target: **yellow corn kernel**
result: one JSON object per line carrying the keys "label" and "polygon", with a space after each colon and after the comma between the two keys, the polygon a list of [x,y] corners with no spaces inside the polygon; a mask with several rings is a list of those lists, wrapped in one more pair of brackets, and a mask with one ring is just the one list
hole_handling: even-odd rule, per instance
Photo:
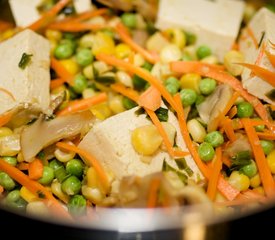
{"label": "yellow corn kernel", "polygon": [[15,33],[16,35],[16,29],[10,28],[12,29],[9,29],[3,32],[0,36],[0,41],[2,41],[12,37],[12,35],[13,37]]}
{"label": "yellow corn kernel", "polygon": [[35,201],[39,198],[25,187],[23,185],[20,190],[20,195],[25,201],[30,202]]}
{"label": "yellow corn kernel", "polygon": [[62,33],[60,31],[56,30],[46,29],[45,34],[45,35],[47,39],[57,41],[57,42],[61,40],[62,38]]}
{"label": "yellow corn kernel", "polygon": [[0,127],[0,137],[3,137],[8,136],[13,134],[13,132],[10,128],[6,127]]}
{"label": "yellow corn kernel", "polygon": [[171,42],[175,44],[181,49],[186,45],[186,36],[184,32],[179,28],[171,28],[173,29],[169,29],[166,31],[171,39]]}
{"label": "yellow corn kernel", "polygon": [[275,174],[275,150],[274,150],[270,152],[267,157],[268,167],[269,165],[270,171],[273,173],[271,174]]}
{"label": "yellow corn kernel", "polygon": [[43,201],[36,200],[38,201],[33,201],[28,203],[26,207],[26,211],[27,215],[29,215],[36,216],[41,218],[42,217],[50,217],[50,214],[49,209]]}
{"label": "yellow corn kernel", "polygon": [[139,29],[145,29],[146,27],[146,23],[143,16],[141,15],[143,14],[137,13],[136,14],[136,28]]}
{"label": "yellow corn kernel", "polygon": [[117,58],[123,59],[129,57],[129,55],[130,55],[132,51],[130,47],[127,44],[121,43],[119,44],[115,47],[115,54]]}
{"label": "yellow corn kernel", "polygon": [[262,186],[260,186],[253,189],[253,190],[259,193],[260,194],[265,195],[265,192]]}
{"label": "yellow corn kernel", "polygon": [[95,56],[96,55],[100,53],[110,54],[114,54],[115,52],[115,45],[114,41],[108,34],[101,32],[97,32],[94,37],[94,42],[92,48],[92,52]]}
{"label": "yellow corn kernel", "polygon": [[109,107],[114,114],[116,114],[122,112],[126,110],[124,106],[123,105],[122,98],[124,98],[120,95],[114,95],[116,96],[112,96],[109,100]]}
{"label": "yellow corn kernel", "polygon": [[203,142],[205,137],[207,133],[205,129],[200,122],[196,119],[192,119],[187,122],[187,127],[190,134],[192,138],[195,142],[201,143]]}
{"label": "yellow corn kernel", "polygon": [[[171,123],[167,122],[162,122],[162,125],[166,133],[170,143],[173,147],[174,143],[176,135],[176,128]],[[165,147],[164,141],[161,146],[162,149],[166,150],[166,145]]]}
{"label": "yellow corn kernel", "polygon": [[243,70],[243,66],[242,66],[236,63],[239,63],[244,62],[244,55],[240,52],[236,50],[229,50],[224,56],[224,63],[225,67],[229,73],[230,73],[234,76],[240,76]]}
{"label": "yellow corn kernel", "polygon": [[90,88],[86,88],[82,93],[83,98],[85,99],[95,96],[97,94],[94,89]]}
{"label": "yellow corn kernel", "polygon": [[150,36],[146,42],[146,47],[149,51],[153,51],[159,53],[162,49],[170,44],[167,38],[164,37],[161,33],[157,31],[152,35]]}
{"label": "yellow corn kernel", "polygon": [[107,102],[103,102],[105,103],[101,103],[96,105],[92,107],[91,108],[92,113],[98,118],[98,119],[103,120],[111,116],[112,114],[112,112],[110,108],[109,107]]}
{"label": "yellow corn kernel", "polygon": [[116,80],[124,85],[128,87],[133,87],[133,84],[131,76],[127,73],[123,71],[117,71],[116,74]]}
{"label": "yellow corn kernel", "polygon": [[228,181],[231,185],[240,191],[244,191],[248,189],[250,185],[250,180],[247,176],[243,174],[238,171],[233,171],[230,176],[229,175]]}
{"label": "yellow corn kernel", "polygon": [[191,73],[186,73],[188,74],[184,74],[180,79],[181,88],[183,89],[186,88],[192,89],[198,93],[199,95],[200,91],[199,88],[199,84],[201,80],[201,76],[199,74]]}
{"label": "yellow corn kernel", "polygon": [[256,188],[260,186],[261,182],[261,178],[260,178],[259,174],[257,174],[251,178],[250,179],[250,185],[252,188]]}
{"label": "yellow corn kernel", "polygon": [[108,66],[105,62],[101,61],[95,61],[93,64],[94,70],[95,70],[94,74],[98,73],[96,74],[100,75],[110,70],[111,70],[110,66]]}
{"label": "yellow corn kernel", "polygon": [[194,45],[189,45],[191,46],[186,46],[183,50],[183,54],[185,54],[191,57],[192,60],[197,60],[197,53],[196,55],[197,47]]}
{"label": "yellow corn kernel", "polygon": [[13,135],[3,136],[5,137],[0,137],[0,156],[15,156],[19,153],[21,148],[20,145],[20,135],[18,134],[11,134]]}
{"label": "yellow corn kernel", "polygon": [[69,199],[69,196],[62,191],[61,187],[61,183],[56,179],[55,178],[51,185],[51,192],[62,201],[65,203],[68,203]]}
{"label": "yellow corn kernel", "polygon": [[[62,150],[58,148],[56,148],[55,152],[54,150],[54,155],[57,159],[58,160],[61,162],[67,162],[75,157],[75,153],[73,152]],[[72,142],[68,141],[67,142],[68,144],[73,145],[75,145]]]}
{"label": "yellow corn kernel", "polygon": [[69,58],[71,59],[65,59],[60,61],[64,67],[69,73],[73,75],[77,74],[80,70],[80,68],[76,61],[75,62],[74,58]]}
{"label": "yellow corn kernel", "polygon": [[142,66],[145,62],[145,60],[143,56],[141,54],[137,53],[134,55],[134,65],[138,67]]}
{"label": "yellow corn kernel", "polygon": [[86,186],[88,185],[83,185],[81,189],[83,196],[94,204],[100,204],[103,200],[105,197],[101,191],[97,188],[93,188]]}
{"label": "yellow corn kernel", "polygon": [[94,71],[93,64],[89,64],[89,65],[83,68],[83,72],[84,76],[88,79],[94,79]]}
{"label": "yellow corn kernel", "polygon": [[163,64],[164,63],[168,63],[172,61],[176,61],[182,58],[182,53],[180,49],[177,45],[173,44],[169,44],[161,49],[160,54],[160,58]]}
{"label": "yellow corn kernel", "polygon": [[90,33],[88,34],[86,34],[81,37],[79,41],[79,46],[85,48],[92,48],[94,40],[94,34]]}
{"label": "yellow corn kernel", "polygon": [[145,125],[134,129],[131,135],[131,141],[134,148],[139,154],[148,156],[154,154],[158,149],[162,143],[162,138],[154,125]]}
{"label": "yellow corn kernel", "polygon": [[218,58],[216,57],[218,56],[211,55],[209,56],[208,56],[200,60],[201,62],[211,64],[218,64],[219,62]]}

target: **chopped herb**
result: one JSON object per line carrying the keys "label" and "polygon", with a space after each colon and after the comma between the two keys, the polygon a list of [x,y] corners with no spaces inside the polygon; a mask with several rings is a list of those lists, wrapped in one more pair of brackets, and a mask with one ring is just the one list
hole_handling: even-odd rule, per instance
{"label": "chopped herb", "polygon": [[161,108],[158,108],[155,112],[159,120],[163,122],[167,122],[168,120],[168,109],[160,107]]}
{"label": "chopped herb", "polygon": [[192,170],[187,164],[185,158],[179,158],[181,159],[177,159],[175,160],[177,165],[180,170],[184,170],[188,175],[190,177],[192,176],[194,172]]}
{"label": "chopped herb", "polygon": [[44,199],[45,199],[45,195],[42,191],[38,191],[37,194],[39,198]]}
{"label": "chopped herb", "polygon": [[135,114],[138,116],[145,113],[145,112],[144,108],[141,107],[135,111]]}
{"label": "chopped herb", "polygon": [[47,115],[45,116],[45,120],[48,121],[53,120],[55,117],[55,115],[53,114],[49,115]]}
{"label": "chopped herb", "polygon": [[18,65],[21,69],[25,69],[30,62],[31,61],[31,57],[34,55],[31,54],[23,53],[20,61]]}
{"label": "chopped herb", "polygon": [[235,170],[239,170],[242,167],[251,163],[251,159],[252,157],[250,151],[242,151],[238,153],[235,156],[231,157],[232,164],[230,168],[231,171]]}
{"label": "chopped herb", "polygon": [[163,163],[162,171],[166,172],[170,171],[175,172],[183,183],[186,184],[188,179],[187,175],[186,175],[183,173],[179,171],[171,166],[164,160]]}
{"label": "chopped herb", "polygon": [[41,151],[37,154],[37,157],[42,160],[44,160],[46,155],[45,154],[43,150]]}
{"label": "chopped herb", "polygon": [[258,49],[261,45],[265,35],[265,31],[262,31],[262,35],[260,40],[258,44]]}
{"label": "chopped herb", "polygon": [[274,101],[275,99],[275,89],[273,89],[267,93],[266,92],[266,96],[271,100]]}
{"label": "chopped herb", "polygon": [[102,76],[95,77],[95,81],[99,83],[105,84],[109,85],[107,84],[111,84],[115,82],[115,77],[113,76],[106,76],[102,75]]}

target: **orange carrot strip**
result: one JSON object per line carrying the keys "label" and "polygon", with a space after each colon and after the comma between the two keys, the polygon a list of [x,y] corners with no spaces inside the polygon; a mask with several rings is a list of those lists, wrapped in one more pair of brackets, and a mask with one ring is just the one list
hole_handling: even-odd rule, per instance
{"label": "orange carrot strip", "polygon": [[115,30],[119,35],[122,41],[129,45],[133,50],[141,54],[148,62],[153,63],[153,64],[157,62],[158,58],[151,53],[147,51],[147,50],[143,48],[135,42],[133,40],[129,35],[127,30],[125,26],[121,23],[118,23],[115,28]]}
{"label": "orange carrot strip", "polygon": [[66,68],[62,65],[60,61],[53,57],[51,59],[51,67],[61,79],[65,82],[66,82],[71,85],[73,80],[74,76],[68,72]]}
{"label": "orange carrot strip", "polygon": [[65,150],[71,151],[76,153],[83,157],[87,164],[94,167],[105,189],[105,190],[109,189],[109,181],[107,176],[103,168],[100,163],[96,158],[86,151],[77,147],[78,146],[71,145],[64,142],[60,142],[56,143],[56,146]]}
{"label": "orange carrot strip", "polygon": [[224,177],[220,174],[217,187],[223,196],[227,198],[230,201],[234,200],[238,195],[240,192],[240,191],[233,187],[228,181],[224,179]]}
{"label": "orange carrot strip", "polygon": [[34,31],[37,31],[45,27],[49,24],[54,21],[54,19],[59,12],[67,5],[72,1],[70,0],[60,0],[48,11],[43,14],[39,19],[28,26],[26,27]]}
{"label": "orange carrot strip", "polygon": [[113,56],[102,53],[97,55],[96,56],[97,59],[105,62],[110,65],[127,69],[127,71],[135,74],[147,81],[152,85],[156,87],[161,94],[166,100],[175,110],[177,107],[172,96],[171,95],[166,89],[160,81],[149,73],[149,72],[139,67],[137,67],[129,63],[119,59]]}
{"label": "orange carrot strip", "polygon": [[268,197],[274,196],[275,190],[275,183],[268,165],[265,155],[261,146],[259,138],[256,132],[254,127],[251,123],[249,119],[245,118],[241,119],[241,120],[245,129],[249,141],[254,154],[255,159],[259,172],[265,192]]}
{"label": "orange carrot strip", "polygon": [[29,164],[28,172],[29,178],[33,180],[37,180],[43,176],[43,168],[44,168],[43,164],[41,160],[36,158],[37,159],[35,159],[31,162]]}
{"label": "orange carrot strip", "polygon": [[237,108],[238,107],[234,106],[229,110],[228,115],[228,116],[231,120],[237,113]]}
{"label": "orange carrot strip", "polygon": [[100,8],[95,10],[96,9],[89,10],[79,14],[72,19],[72,21],[77,22],[79,22],[87,20],[94,17],[103,15],[109,11],[108,8]]}
{"label": "orange carrot strip", "polygon": [[0,91],[4,92],[7,96],[8,95],[14,102],[16,100],[13,94],[8,90],[4,88],[0,87]]}
{"label": "orange carrot strip", "polygon": [[161,105],[161,95],[159,91],[153,86],[151,86],[143,92],[139,97],[138,101],[136,102],[140,105],[138,106],[144,107],[153,111],[157,110]]}
{"label": "orange carrot strip", "polygon": [[222,168],[222,162],[221,157],[222,159],[222,154],[221,147],[217,147],[219,148],[216,148],[216,153],[215,157],[212,162],[214,163],[213,168],[210,179],[209,180],[207,190],[207,194],[209,198],[210,198],[213,202],[216,196],[217,186],[220,173],[220,172]]}
{"label": "orange carrot strip", "polygon": [[63,85],[65,81],[63,80],[65,79],[59,78],[55,79],[54,79],[50,81],[50,88],[51,90],[61,86]]}
{"label": "orange carrot strip", "polygon": [[223,164],[224,164],[228,167],[230,168],[232,164],[232,163],[228,157],[224,155],[223,154],[222,159]]}
{"label": "orange carrot strip", "polygon": [[248,35],[250,36],[256,49],[258,48],[258,42],[252,30],[248,25],[247,28],[246,27]]}
{"label": "orange carrot strip", "polygon": [[275,87],[275,73],[268,70],[257,65],[246,63],[238,63],[238,64],[250,69],[254,74],[262,79],[274,87]]}
{"label": "orange carrot strip", "polygon": [[262,119],[267,122],[269,127],[270,127],[269,117],[267,111],[263,105],[258,98],[248,93],[242,86],[241,82],[236,78],[224,71],[218,71],[214,68],[208,66],[203,63],[196,63],[185,61],[179,61],[175,62],[171,62],[170,65],[171,70],[178,73],[189,73],[191,72],[196,73],[203,76],[208,77],[215,79],[220,82],[228,84],[236,91],[240,93],[242,97],[252,104],[255,109],[255,110]]}
{"label": "orange carrot strip", "polygon": [[24,162],[20,162],[17,164],[17,168],[20,170],[28,170],[29,168],[29,163]]}
{"label": "orange carrot strip", "polygon": [[264,42],[261,47],[258,55],[254,64],[256,65],[260,65],[260,63],[264,55],[266,47],[266,45]]}
{"label": "orange carrot strip", "polygon": [[20,170],[8,163],[4,160],[0,158],[0,170],[5,172],[12,178],[20,184],[25,187],[34,194],[40,199],[42,198],[47,199],[49,204],[50,204],[50,209],[54,209],[53,213],[57,214],[61,217],[72,220],[72,218],[70,214],[69,214],[67,210],[65,210],[58,200],[42,185],[36,181],[32,180]]}
{"label": "orange carrot strip", "polygon": [[234,131],[232,123],[232,120],[230,118],[226,118],[222,121],[222,125],[227,136],[230,141],[230,142],[234,142],[237,139],[235,134]]}
{"label": "orange carrot strip", "polygon": [[13,111],[9,111],[5,113],[0,116],[0,127],[4,126],[6,124],[10,121],[14,114],[14,113]]}
{"label": "orange carrot strip", "polygon": [[74,32],[89,31],[93,31],[100,30],[107,27],[105,26],[107,25],[97,24],[86,23],[72,22],[67,22],[63,23],[54,23],[48,26],[48,29],[63,31],[68,32]]}
{"label": "orange carrot strip", "polygon": [[275,140],[275,136],[274,132],[270,131],[264,131],[262,132],[257,132],[257,136],[261,139],[270,140]]}
{"label": "orange carrot strip", "polygon": [[110,88],[119,93],[123,95],[136,102],[138,101],[139,96],[138,92],[132,89],[133,88],[125,87],[123,84],[119,83],[115,83],[110,85]]}
{"label": "orange carrot strip", "polygon": [[153,180],[152,178],[149,188],[149,194],[147,204],[147,208],[153,208],[157,206],[158,195],[158,191],[160,187],[160,183],[161,183],[159,178],[154,178]]}
{"label": "orange carrot strip", "polygon": [[173,156],[176,158],[182,158],[187,156],[191,154],[188,152],[183,151],[174,149],[173,152]]}
{"label": "orange carrot strip", "polygon": [[275,69],[275,54],[271,54],[270,52],[266,50],[265,53],[267,56],[270,62]]}
{"label": "orange carrot strip", "polygon": [[0,20],[0,32],[3,32],[14,27],[14,26],[11,22],[3,21],[5,20]]}
{"label": "orange carrot strip", "polygon": [[107,100],[107,94],[104,92],[103,92],[91,97],[85,99],[77,100],[71,102],[63,109],[56,113],[57,116],[63,116],[72,113],[89,109],[92,106],[96,104],[98,104]]}

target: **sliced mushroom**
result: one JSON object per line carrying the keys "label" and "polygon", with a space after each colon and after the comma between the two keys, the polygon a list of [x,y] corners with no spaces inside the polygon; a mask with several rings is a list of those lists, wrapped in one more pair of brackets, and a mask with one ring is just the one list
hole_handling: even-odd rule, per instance
{"label": "sliced mushroom", "polygon": [[91,126],[95,118],[93,114],[89,111],[85,111],[77,113],[66,116],[58,117],[54,119],[50,120],[45,119],[45,115],[41,115],[34,123],[23,128],[21,133],[20,142],[23,157],[26,161],[30,161],[44,148],[52,144],[57,141],[74,136],[83,132],[83,131],[87,132]]}
{"label": "sliced mushroom", "polygon": [[217,126],[214,123],[215,118],[224,110],[228,102],[232,96],[233,95],[233,91],[232,89],[229,85],[225,84],[220,84],[211,95],[210,95],[200,104],[197,107],[198,112],[201,119],[207,124],[208,124],[208,129],[206,130],[211,131],[216,130]]}

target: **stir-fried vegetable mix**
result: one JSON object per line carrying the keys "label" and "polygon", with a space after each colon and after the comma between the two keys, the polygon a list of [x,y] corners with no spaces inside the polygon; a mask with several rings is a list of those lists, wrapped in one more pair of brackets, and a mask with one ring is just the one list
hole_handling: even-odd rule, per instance
{"label": "stir-fried vegetable mix", "polygon": [[[72,0],[45,1],[39,7],[40,17],[27,26],[21,27],[0,21],[0,46],[26,32],[32,36],[42,36],[48,45],[48,62],[43,65],[49,79],[47,89],[39,82],[30,85],[48,96],[47,109],[26,101],[33,96],[19,99],[2,79],[0,88],[1,98],[20,103],[0,113],[0,200],[2,205],[11,209],[44,216],[56,215],[72,219],[88,216],[99,207],[122,208],[126,207],[149,208],[163,208],[190,205],[201,203],[209,205],[214,211],[225,212],[248,208],[250,201],[257,207],[267,203],[275,194],[274,98],[274,54],[275,43],[262,37],[257,47],[260,56],[267,55],[269,70],[257,65],[260,59],[255,59],[255,64],[246,63],[246,58],[238,43],[240,37],[252,38],[251,45],[256,37],[250,31],[248,36],[239,35],[231,49],[227,51],[222,60],[218,58],[213,49],[206,44],[196,45],[197,36],[185,29],[173,27],[164,30],[155,27],[154,22],[158,1],[140,1],[144,6],[144,13],[138,3],[135,7],[129,3],[115,7],[112,1],[99,1],[92,4],[89,10],[77,12]],[[250,76],[272,86],[272,92],[267,93],[264,99],[252,93],[242,80],[244,71],[249,71]],[[37,60],[35,55],[40,53],[24,51],[16,64],[19,71],[28,71]],[[258,9],[247,6],[242,22],[244,31]],[[29,71],[27,79],[36,78],[35,71]],[[44,81],[39,78],[30,81]]]}

